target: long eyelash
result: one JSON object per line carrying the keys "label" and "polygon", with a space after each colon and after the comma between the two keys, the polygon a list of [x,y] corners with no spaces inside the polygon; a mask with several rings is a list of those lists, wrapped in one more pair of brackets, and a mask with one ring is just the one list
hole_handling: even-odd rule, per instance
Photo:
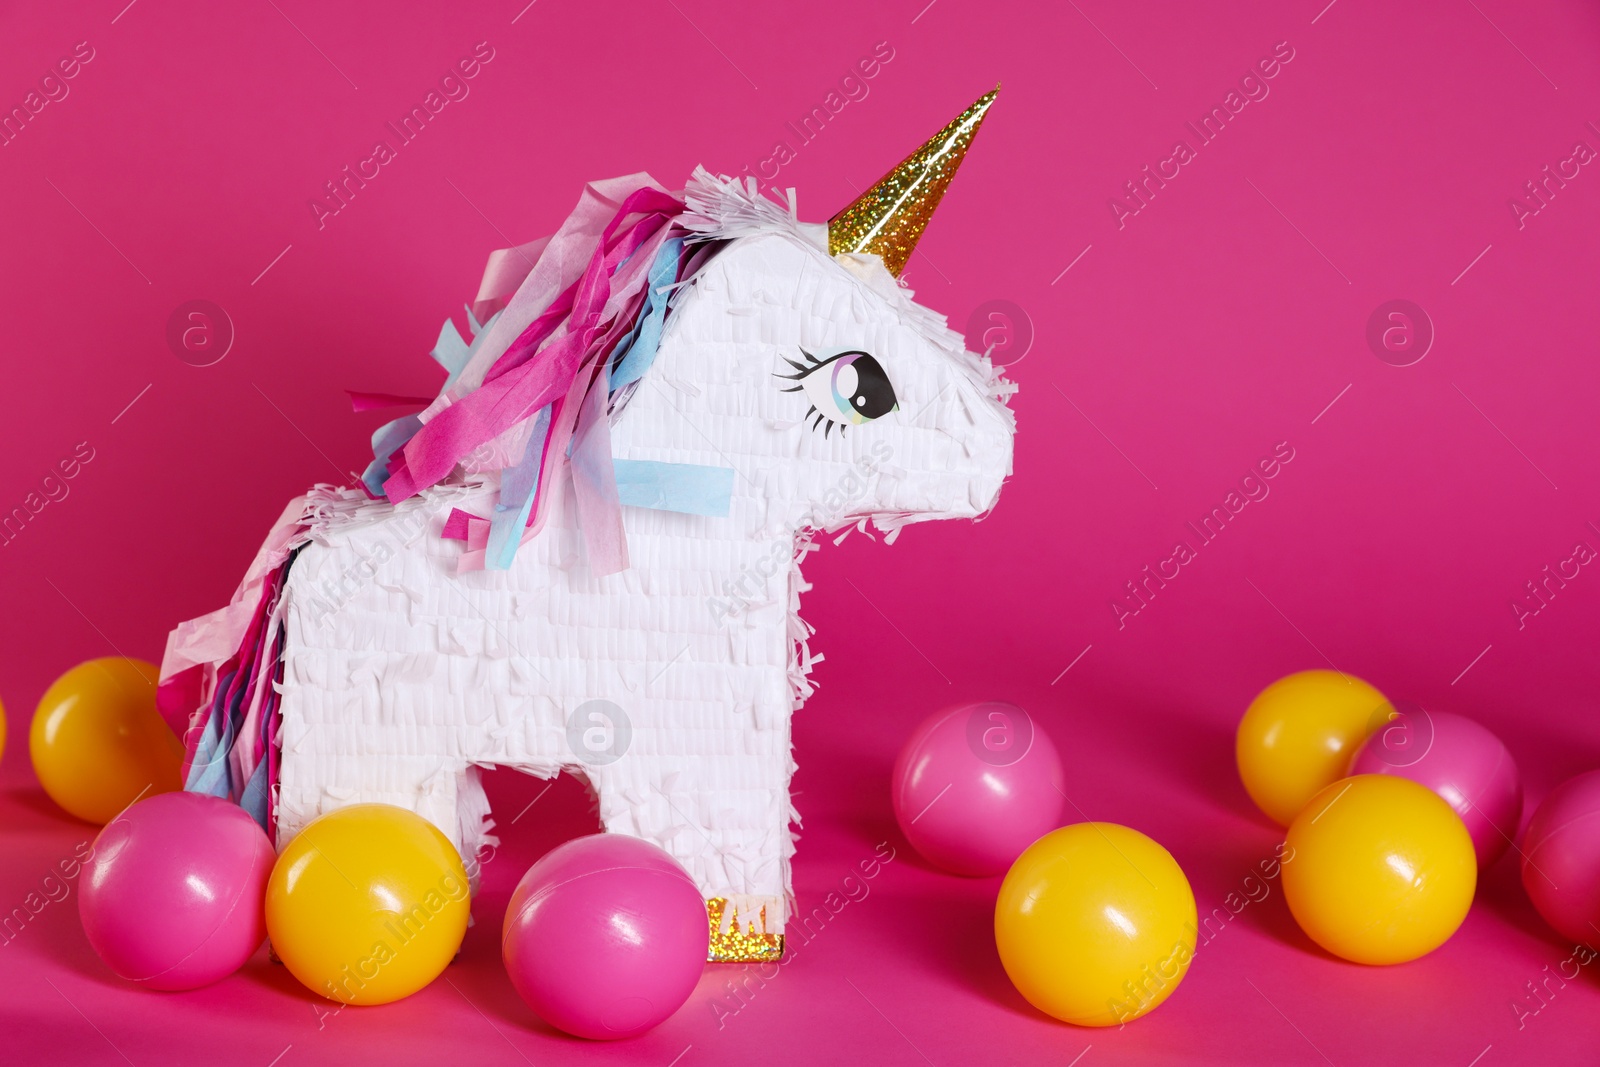
{"label": "long eyelash", "polygon": [[[787,364],[798,373],[791,375],[779,374],[775,373],[774,376],[790,380],[802,380],[813,370],[823,362],[814,355],[801,348],[800,350],[802,355],[810,362],[811,367],[786,357],[782,357]],[[796,390],[782,390],[787,392]]]}

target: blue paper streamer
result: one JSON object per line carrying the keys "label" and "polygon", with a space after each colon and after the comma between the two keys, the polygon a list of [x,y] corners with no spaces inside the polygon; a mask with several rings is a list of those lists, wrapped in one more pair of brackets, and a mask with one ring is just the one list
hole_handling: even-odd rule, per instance
{"label": "blue paper streamer", "polygon": [[650,268],[644,305],[634,327],[619,345],[614,355],[609,385],[612,392],[642,377],[655,358],[659,345],[670,293],[661,291],[675,282],[683,245],[681,237],[664,241]]}
{"label": "blue paper streamer", "polygon": [[498,500],[495,506],[485,556],[485,570],[508,570],[513,561],[535,499],[544,447],[551,420],[551,408],[547,404],[535,417],[524,454],[516,466],[504,472]]}
{"label": "blue paper streamer", "polygon": [[268,761],[263,758],[256,766],[237,803],[268,833],[272,832],[268,824],[268,783],[267,779]]}
{"label": "blue paper streamer", "polygon": [[469,344],[461,337],[452,320],[447,319],[443,325],[437,342],[429,354],[449,375],[440,392],[454,385],[459,375],[486,338],[490,327],[499,316],[498,312],[481,325],[476,321],[469,306],[467,316],[474,340]]}
{"label": "blue paper streamer", "polygon": [[374,458],[364,471],[362,479],[369,492],[375,497],[384,497],[384,482],[389,478],[389,462],[395,452],[401,449],[422,426],[419,416],[413,414],[385,423],[374,432],[372,439]]}
{"label": "blue paper streamer", "polygon": [[623,505],[712,517],[725,517],[729,514],[735,472],[733,468],[639,460],[614,459],[613,463],[620,500]]}
{"label": "blue paper streamer", "polygon": [[228,754],[233,746],[235,727],[232,716],[225,705],[228,691],[237,672],[230,672],[218,678],[217,692],[210,710],[204,732],[191,762],[185,790],[226,799],[232,799]]}

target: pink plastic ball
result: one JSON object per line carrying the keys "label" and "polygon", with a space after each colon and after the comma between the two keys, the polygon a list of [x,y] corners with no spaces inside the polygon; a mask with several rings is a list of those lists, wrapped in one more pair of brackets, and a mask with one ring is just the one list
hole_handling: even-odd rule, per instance
{"label": "pink plastic ball", "polygon": [[1471,837],[1480,871],[1499,858],[1514,839],[1521,819],[1523,801],[1521,779],[1515,763],[1505,745],[1485,727],[1462,716],[1402,705],[1399,714],[1373,732],[1353,756],[1348,774],[1387,774],[1403,777],[1424,785],[1443,798],[1463,821]]}
{"label": "pink plastic ball", "polygon": [[645,840],[607,832],[569,841],[541,857],[521,879],[508,906],[502,934],[503,961],[517,991],[537,1014],[552,1025],[575,1036],[607,1040],[637,1036],[662,1022],[686,1002],[702,972],[709,948],[709,921],[702,893],[684,869],[666,852]]}
{"label": "pink plastic ball", "polygon": [[1538,808],[1528,825],[1523,844],[1522,882],[1539,914],[1568,941],[1593,945],[1600,937],[1600,769],[1575,776],[1556,787]]}
{"label": "pink plastic ball", "polygon": [[170,792],[147,798],[127,808],[100,831],[82,877],[78,911],[88,940],[103,961],[120,977],[160,991],[193,989],[219,981],[239,968],[265,941],[264,895],[276,855],[266,835],[249,814],[226,800],[187,792]]}
{"label": "pink plastic ball", "polygon": [[1061,761],[1053,742],[1022,708],[1007,703],[989,702],[953,708],[928,718],[914,732],[901,751],[893,772],[893,808],[900,827],[915,849],[931,864],[966,877],[1002,874],[1031,843],[1060,824],[1065,801]]}

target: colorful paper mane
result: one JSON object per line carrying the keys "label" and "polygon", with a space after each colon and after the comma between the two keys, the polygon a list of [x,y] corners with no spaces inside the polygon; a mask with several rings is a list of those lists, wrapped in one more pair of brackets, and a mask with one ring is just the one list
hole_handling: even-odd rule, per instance
{"label": "colorful paper mane", "polygon": [[[319,485],[286,507],[228,606],[173,631],[163,666],[161,707],[185,731],[187,788],[238,801],[283,845],[315,816],[356,801],[394,803],[429,817],[459,848],[475,880],[478,849],[494,840],[478,768],[504,765],[544,777],[569,770],[593,787],[604,829],[651,839],[680,859],[705,892],[718,960],[777,955],[792,902],[789,716],[811,692],[810,628],[799,618],[800,566],[816,531],[875,526],[893,540],[902,526],[922,519],[982,516],[1011,470],[1011,385],[895,280],[995,96],[987,94],[826,226],[809,225],[749,187],[697,170],[679,195],[640,175],[592,184],[555,236],[492,255],[469,318],[470,344],[447,323],[433,352],[449,379],[423,410],[380,427],[361,489]],[[353,393],[358,409],[406,399]]]}

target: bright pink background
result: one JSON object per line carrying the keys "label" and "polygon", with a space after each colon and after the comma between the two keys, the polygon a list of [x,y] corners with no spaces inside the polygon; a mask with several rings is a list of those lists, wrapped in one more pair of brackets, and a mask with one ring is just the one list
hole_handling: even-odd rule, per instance
{"label": "bright pink background", "polygon": [[[720,1030],[710,1005],[730,973],[711,968],[691,1003],[657,1032],[624,1047],[595,1047],[555,1036],[520,1005],[498,965],[495,933],[508,889],[534,855],[585,823],[582,796],[566,782],[510,829],[460,965],[404,1006],[346,1012],[318,1030],[314,999],[261,957],[225,984],[187,996],[143,994],[116,981],[86,947],[70,901],[52,905],[0,952],[6,1058],[136,1064],[376,1062],[603,1063],[986,1062],[1106,1063],[1552,1063],[1593,1047],[1594,975],[1568,983],[1519,1031],[1512,1002],[1570,953],[1529,908],[1510,858],[1489,871],[1461,933],[1430,958],[1386,970],[1335,962],[1298,933],[1277,891],[1230,924],[1163,1008],[1119,1033],[1072,1029],[1032,1012],[1004,980],[988,930],[997,883],[938,876],[906,849],[890,818],[887,777],[898,743],[921,716],[952,700],[1011,699],[1031,709],[1056,737],[1083,815],[1130,824],[1169,846],[1190,876],[1203,914],[1219,905],[1281,837],[1248,804],[1231,765],[1232,726],[1254,692],[1282,672],[1334,663],[1395,695],[1479,718],[1507,740],[1537,798],[1559,779],[1600,764],[1594,657],[1600,578],[1587,568],[1521,631],[1509,601],[1581,539],[1598,548],[1596,424],[1600,177],[1588,166],[1520,231],[1507,201],[1581,139],[1600,148],[1600,13],[1576,0],[1529,6],[1491,0],[1383,5],[1364,0],[1128,5],[906,0],[793,4],[674,0],[615,9],[569,2],[343,5],[106,0],[91,6],[0,14],[0,103],[9,108],[81,39],[97,55],[0,156],[7,342],[0,508],[11,509],[81,440],[96,457],[0,554],[0,685],[13,722],[0,811],[0,911],[15,907],[92,829],[55,811],[33,783],[22,739],[32,706],[52,677],[79,660],[118,651],[158,660],[169,626],[222,604],[287,497],[363,465],[377,415],[350,415],[343,387],[432,393],[441,374],[425,357],[443,319],[472,298],[488,251],[554,230],[585,180],[645,169],[675,185],[699,162],[730,173],[755,164],[880,40],[895,58],[778,177],[820,221],[997,79],[1006,87],[906,277],[958,327],[991,298],[1024,308],[1038,339],[1019,368],[1017,473],[990,520],[913,529],[892,549],[855,537],[811,563],[822,690],[796,719],[801,902],[813,905],[882,840],[901,850],[872,886]],[[306,203],[482,40],[496,52],[470,88],[320,232]],[[1120,631],[1109,601],[1282,440],[1297,456],[1219,539]],[[1282,40],[1296,58],[1122,230],[1106,203]],[[199,297],[226,308],[238,339],[219,365],[195,369],[167,350],[164,324],[178,303]],[[1420,303],[1438,331],[1425,360],[1397,369],[1367,350],[1366,317],[1392,297]],[[533,783],[496,781],[503,823],[537,793]]]}

